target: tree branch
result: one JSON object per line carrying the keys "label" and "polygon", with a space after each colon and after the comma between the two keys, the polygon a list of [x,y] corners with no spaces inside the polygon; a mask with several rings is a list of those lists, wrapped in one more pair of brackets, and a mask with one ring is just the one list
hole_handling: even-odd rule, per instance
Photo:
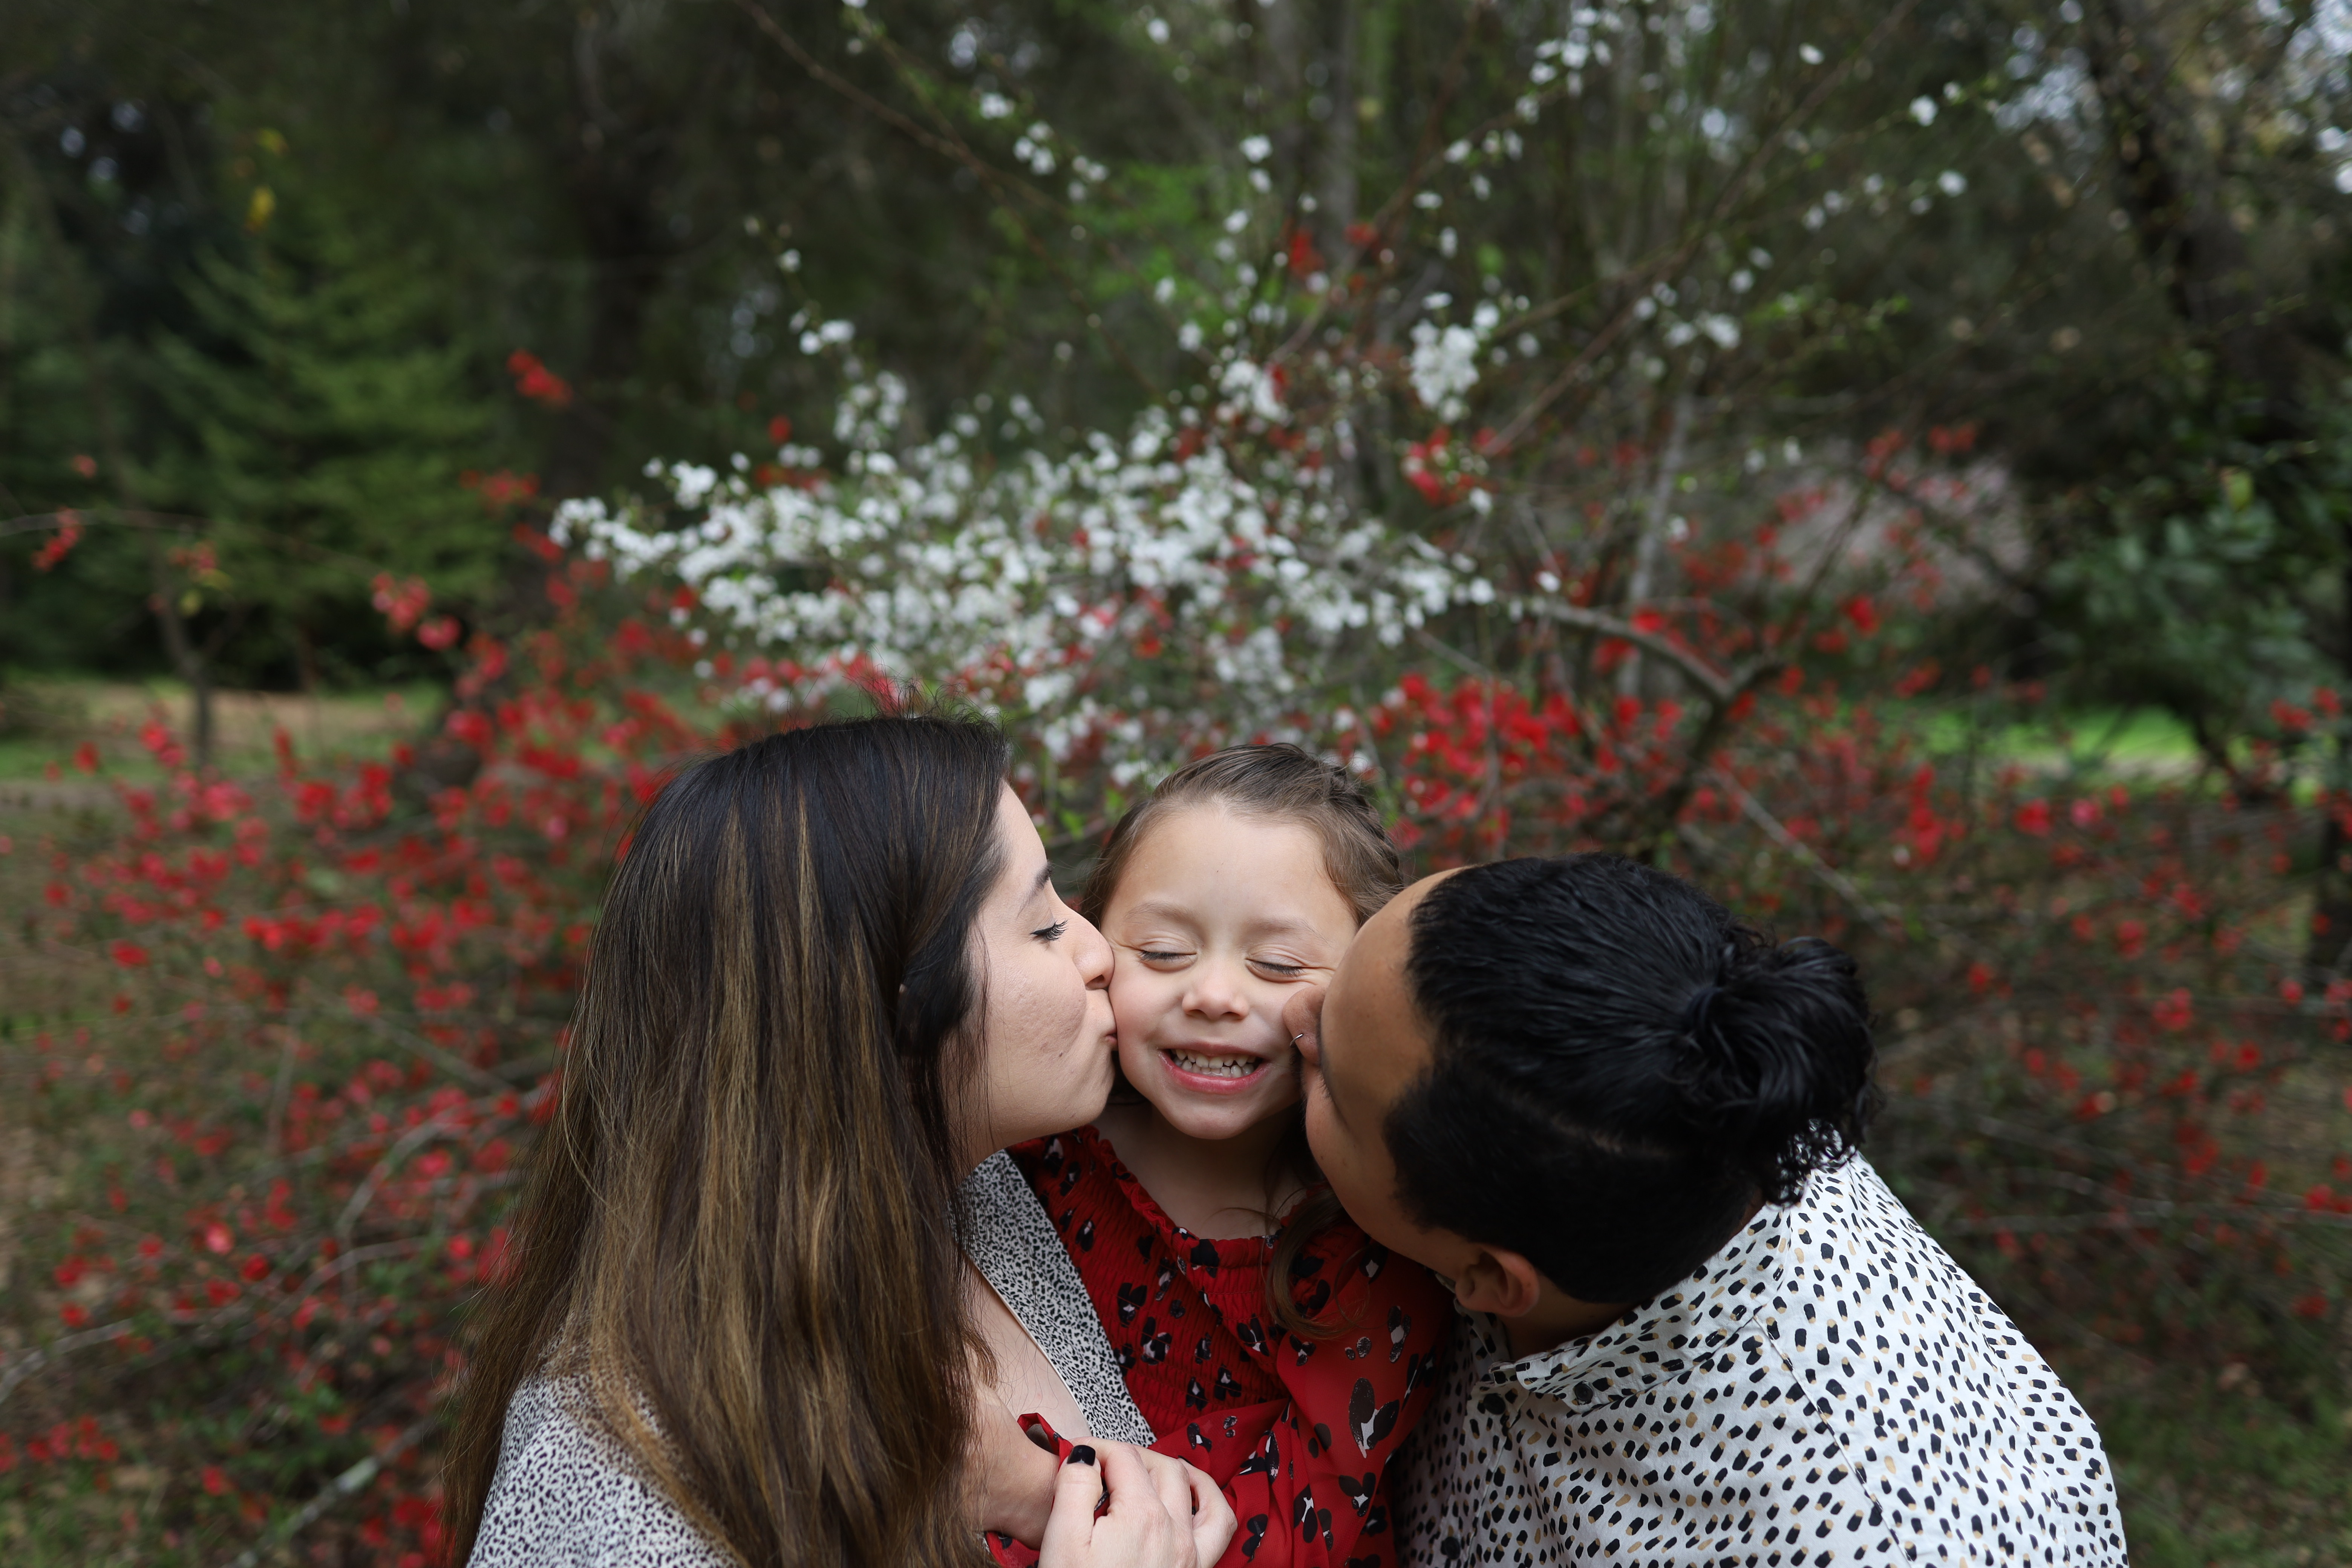
{"label": "tree branch", "polygon": [[336,1505],[367,1488],[385,1468],[397,1460],[441,1424],[437,1414],[418,1419],[394,1437],[386,1447],[347,1468],[301,1509],[270,1531],[232,1562],[231,1568],[257,1568],[273,1549],[282,1547]]}
{"label": "tree branch", "polygon": [[1908,934],[1899,915],[1871,899],[1852,880],[1799,839],[1730,774],[1713,769],[1710,778],[1739,805],[1744,815],[1779,846],[1800,860],[1814,876],[1889,934],[1900,940]]}
{"label": "tree branch", "polygon": [[1563,369],[1498,432],[1494,443],[1498,448],[1514,445],[1536,419],[1636,321],[1635,310],[1651,282],[1681,270],[1708,240],[1722,230],[1734,205],[1745,198],[1782,142],[1789,129],[1812,116],[1845,79],[1916,7],[1919,0],[1897,0],[1860,47],[1822,78],[1792,112],[1771,130],[1725,187],[1702,221],[1694,226],[1682,244],[1642,270],[1625,303]]}
{"label": "tree branch", "polygon": [[1751,673],[1727,674],[1717,670],[1676,639],[1642,629],[1613,615],[1549,600],[1531,600],[1516,606],[1521,612],[1634,644],[1675,666],[1718,705],[1730,703],[1755,679]]}

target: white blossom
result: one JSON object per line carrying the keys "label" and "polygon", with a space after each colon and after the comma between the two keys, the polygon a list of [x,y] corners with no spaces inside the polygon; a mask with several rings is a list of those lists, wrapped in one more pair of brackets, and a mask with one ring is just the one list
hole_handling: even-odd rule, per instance
{"label": "white blossom", "polygon": [[1475,385],[1479,376],[1477,359],[1481,335],[1471,328],[1456,324],[1441,328],[1435,323],[1423,320],[1411,330],[1413,347],[1408,361],[1410,381],[1422,402],[1445,420],[1458,419],[1467,408],[1464,395]]}
{"label": "white blossom", "polygon": [[[625,579],[659,573],[694,590],[703,627],[739,648],[789,659],[795,679],[771,669],[745,680],[736,698],[750,712],[782,712],[866,671],[957,684],[1024,725],[1057,758],[1095,744],[1110,776],[1129,784],[1181,761],[1170,749],[1201,737],[1279,736],[1327,747],[1341,739],[1327,716],[1340,708],[1352,639],[1394,647],[1435,615],[1496,596],[1470,565],[1351,510],[1307,441],[1257,443],[1246,432],[1289,419],[1272,368],[1235,354],[1218,372],[1224,419],[1150,407],[1120,434],[1095,430],[1068,451],[976,449],[979,418],[960,410],[934,439],[903,440],[908,387],[850,359],[832,429],[842,449],[830,474],[813,447],[782,447],[783,477],[685,463],[652,466],[668,503],[656,509],[572,499],[559,506],[551,533]],[[1466,390],[1479,333],[1453,326],[1448,375]],[[1007,432],[1042,423],[1026,398],[1012,396]]]}

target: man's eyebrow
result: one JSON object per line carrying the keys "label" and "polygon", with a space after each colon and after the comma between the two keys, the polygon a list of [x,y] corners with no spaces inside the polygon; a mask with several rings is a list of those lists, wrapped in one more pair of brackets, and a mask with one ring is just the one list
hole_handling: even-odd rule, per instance
{"label": "man's eyebrow", "polygon": [[[1324,1084],[1326,1098],[1331,1108],[1334,1115],[1344,1127],[1348,1123],[1331,1080],[1328,1055],[1318,1053],[1319,1065],[1318,1071]],[[1318,1021],[1318,1046],[1320,1041]]]}

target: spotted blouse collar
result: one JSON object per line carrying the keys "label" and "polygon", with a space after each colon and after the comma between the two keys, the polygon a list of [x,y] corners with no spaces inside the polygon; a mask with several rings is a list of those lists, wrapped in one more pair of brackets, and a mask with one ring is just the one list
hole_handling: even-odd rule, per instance
{"label": "spotted blouse collar", "polygon": [[1606,1405],[1664,1382],[1680,1382],[1731,1365],[1751,1340],[1778,1338],[1769,1313],[1791,1244],[1790,1217],[1802,1204],[1767,1206],[1740,1232],[1683,1281],[1601,1331],[1521,1359],[1512,1359],[1500,1319],[1465,1309],[1482,1369],[1476,1386],[1483,1391],[1519,1390],[1577,1410]]}

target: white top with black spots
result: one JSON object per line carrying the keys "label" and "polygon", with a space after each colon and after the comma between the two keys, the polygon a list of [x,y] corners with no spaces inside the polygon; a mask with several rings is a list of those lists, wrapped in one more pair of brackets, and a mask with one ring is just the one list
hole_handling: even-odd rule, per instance
{"label": "white top with black spots", "polygon": [[1799,1203],[1768,1208],[1687,1279],[1604,1331],[1514,1362],[1495,1319],[1462,1316],[1435,1404],[1407,1453],[1400,1501],[1404,1564],[1549,1564],[1603,1559],[1615,1565],[2024,1563],[2122,1565],[2126,1557],[2112,1476],[2091,1419],[2009,1319],[1919,1226],[1864,1160],[1813,1175]]}
{"label": "white top with black spots", "polygon": [[[631,1465],[626,1457],[573,1412],[581,1389],[563,1381],[538,1378],[520,1384],[509,1405],[499,1462],[468,1568],[719,1568],[732,1561]],[[1154,1436],[1126,1389],[1108,1339],[1053,1225],[1009,1156],[1000,1152],[964,1183],[969,1252],[1072,1391],[1096,1436],[1149,1446]]]}
{"label": "white top with black spots", "polygon": [[500,1456],[467,1568],[723,1568],[734,1560],[712,1542],[658,1489],[638,1476],[616,1446],[590,1428],[570,1407],[582,1390],[562,1381],[537,1377],[521,1384],[511,1398],[503,1429]]}
{"label": "white top with black spots", "polygon": [[1156,1436],[1133,1401],[1105,1330],[1053,1222],[1009,1153],[1001,1151],[976,1169],[962,1184],[967,1226],[963,1238],[967,1255],[1038,1347],[1076,1401],[1093,1436],[1149,1447]]}

